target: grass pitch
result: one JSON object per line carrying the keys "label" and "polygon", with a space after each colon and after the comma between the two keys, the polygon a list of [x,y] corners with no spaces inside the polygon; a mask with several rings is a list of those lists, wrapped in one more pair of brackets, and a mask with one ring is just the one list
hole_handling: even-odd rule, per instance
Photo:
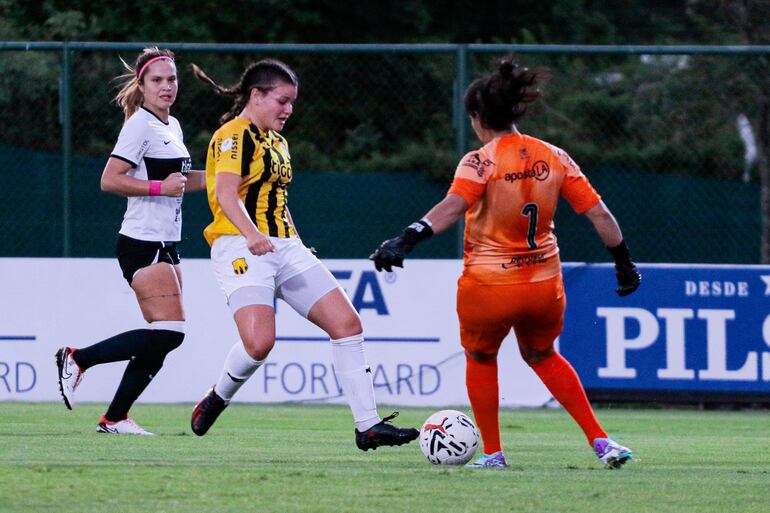
{"label": "grass pitch", "polygon": [[[765,513],[770,503],[770,417],[767,412],[717,412],[640,409],[600,409],[596,412],[606,429],[641,458],[618,471],[602,469],[569,415],[562,410],[505,410],[501,412],[502,437],[511,468],[502,472],[430,465],[422,456],[418,443],[363,453],[355,448],[350,410],[340,406],[232,404],[205,437],[195,437],[188,428],[192,405],[136,405],[131,414],[142,426],[158,435],[154,437],[112,436],[93,432],[105,405],[83,404],[68,412],[62,404],[0,402],[0,512],[111,512],[116,513],[145,512],[459,512],[504,511],[550,513],[618,510],[633,513],[722,512]],[[396,424],[419,426],[433,410],[403,408]],[[381,406],[381,415],[391,411]]]}

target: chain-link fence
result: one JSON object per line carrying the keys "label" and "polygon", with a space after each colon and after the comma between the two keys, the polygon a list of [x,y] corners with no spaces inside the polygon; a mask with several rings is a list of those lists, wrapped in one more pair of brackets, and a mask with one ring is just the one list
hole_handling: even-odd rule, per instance
{"label": "chain-link fence", "polygon": [[[194,79],[187,66],[195,62],[223,86],[236,83],[247,63],[268,56],[286,61],[300,76],[299,98],[284,134],[289,141],[295,173],[288,204],[305,243],[316,247],[323,258],[364,258],[382,240],[393,235],[444,196],[460,154],[477,145],[462,108],[462,92],[471,79],[490,69],[490,61],[512,52],[525,66],[548,66],[554,77],[544,88],[546,95],[519,124],[521,131],[563,147],[577,161],[618,218],[637,261],[759,263],[762,220],[756,159],[763,154],[758,129],[770,90],[769,49],[745,48],[588,47],[447,45],[236,45],[164,44],[176,52],[181,89],[171,113],[180,120],[196,169],[203,166],[208,139],[231,102]],[[131,64],[143,44],[91,43],[0,43],[0,149],[4,178],[0,201],[0,256],[110,256],[126,200],[99,191],[100,174],[123,122],[122,113],[110,102],[117,90],[113,78],[123,73],[121,57]],[[607,255],[586,220],[562,206],[555,225],[564,261],[608,261]],[[185,197],[182,255],[205,258],[209,252],[200,232],[211,219],[204,193]],[[460,229],[431,239],[414,257],[453,258],[460,256]]]}

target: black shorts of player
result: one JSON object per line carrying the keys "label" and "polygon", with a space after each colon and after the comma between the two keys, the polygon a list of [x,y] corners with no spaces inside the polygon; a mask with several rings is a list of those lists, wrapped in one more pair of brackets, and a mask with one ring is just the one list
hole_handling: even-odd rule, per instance
{"label": "black shorts of player", "polygon": [[167,242],[145,241],[135,239],[119,234],[116,250],[117,257],[124,277],[130,285],[136,272],[141,269],[153,264],[163,262],[175,265],[180,263],[180,259],[177,248],[177,243],[173,242]]}

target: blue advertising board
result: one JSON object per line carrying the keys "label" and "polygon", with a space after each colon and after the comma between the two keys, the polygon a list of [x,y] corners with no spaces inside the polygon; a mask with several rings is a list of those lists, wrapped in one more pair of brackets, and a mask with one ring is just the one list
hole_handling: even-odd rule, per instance
{"label": "blue advertising board", "polygon": [[559,341],[560,352],[572,363],[592,398],[648,396],[654,398],[676,394],[721,397],[727,394],[736,400],[770,400],[770,266],[756,266],[651,264],[638,266],[643,276],[641,287],[631,296],[619,297],[612,291],[616,286],[611,264],[567,264],[563,265],[567,300],[564,330]]}

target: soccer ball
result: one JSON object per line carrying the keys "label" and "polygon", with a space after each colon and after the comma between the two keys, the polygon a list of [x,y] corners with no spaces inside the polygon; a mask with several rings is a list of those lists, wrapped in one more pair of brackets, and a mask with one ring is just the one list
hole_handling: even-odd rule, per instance
{"label": "soccer ball", "polygon": [[479,432],[473,421],[462,412],[454,410],[441,410],[430,416],[422,426],[420,434],[420,447],[425,457],[433,464],[460,465],[467,463],[473,456],[479,444]]}

